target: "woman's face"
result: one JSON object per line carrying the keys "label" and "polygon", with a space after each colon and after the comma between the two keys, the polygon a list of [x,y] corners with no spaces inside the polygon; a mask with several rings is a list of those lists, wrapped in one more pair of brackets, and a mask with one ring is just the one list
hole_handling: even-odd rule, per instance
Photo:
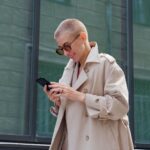
{"label": "woman's face", "polygon": [[80,34],[78,34],[73,37],[66,33],[62,33],[64,34],[60,35],[58,39],[56,39],[57,42],[59,46],[59,49],[63,51],[63,54],[67,57],[72,59],[76,62],[80,62],[80,61],[82,58],[84,54],[85,47],[84,45],[84,41],[80,36]]}

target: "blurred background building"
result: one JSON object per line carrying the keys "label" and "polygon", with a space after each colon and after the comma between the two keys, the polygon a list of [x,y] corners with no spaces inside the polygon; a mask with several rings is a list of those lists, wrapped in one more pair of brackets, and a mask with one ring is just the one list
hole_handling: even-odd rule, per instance
{"label": "blurred background building", "polygon": [[130,108],[129,116],[130,118],[130,126],[133,138],[135,144],[135,148],[150,149],[150,69],[150,0],[0,0],[0,150],[47,150],[50,143],[56,119],[49,112],[49,108],[52,104],[45,95],[41,87],[36,84],[35,81],[37,77],[44,77],[51,81],[58,81],[64,68],[64,67],[68,60],[62,56],[55,55],[55,47],[57,46],[53,38],[53,33],[59,23],[66,18],[77,18],[83,21],[88,28],[90,40],[95,41],[99,44],[100,52],[105,52],[114,56],[124,71],[126,75],[129,90]]}

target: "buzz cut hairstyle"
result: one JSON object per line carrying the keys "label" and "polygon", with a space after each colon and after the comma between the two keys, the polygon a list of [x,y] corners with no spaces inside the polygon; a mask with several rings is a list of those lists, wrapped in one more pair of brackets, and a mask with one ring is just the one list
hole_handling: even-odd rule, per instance
{"label": "buzz cut hairstyle", "polygon": [[74,35],[78,34],[82,32],[85,32],[87,35],[88,36],[87,30],[85,25],[80,20],[73,18],[68,18],[70,19],[66,19],[61,22],[56,29],[54,33],[54,39],[56,39],[62,34],[60,33],[64,33],[66,32],[70,34],[72,36],[76,36]]}

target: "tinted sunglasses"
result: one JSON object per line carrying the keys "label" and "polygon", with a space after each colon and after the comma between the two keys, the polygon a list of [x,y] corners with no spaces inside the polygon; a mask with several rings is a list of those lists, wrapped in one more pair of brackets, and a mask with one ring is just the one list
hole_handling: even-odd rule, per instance
{"label": "tinted sunglasses", "polygon": [[71,51],[72,47],[71,49],[71,44],[72,46],[73,42],[75,42],[75,40],[81,35],[79,34],[76,36],[75,37],[71,42],[65,42],[62,46],[58,46],[58,48],[56,48],[56,53],[60,55],[64,55],[64,50],[68,52]]}

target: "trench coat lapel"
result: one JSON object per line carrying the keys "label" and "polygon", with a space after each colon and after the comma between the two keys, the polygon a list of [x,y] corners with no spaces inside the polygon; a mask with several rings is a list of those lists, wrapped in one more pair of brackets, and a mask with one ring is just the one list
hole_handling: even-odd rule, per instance
{"label": "trench coat lapel", "polygon": [[[67,64],[67,68],[66,66],[62,79],[61,78],[59,82],[61,83],[64,83],[68,85],[71,85],[73,74],[75,70],[75,63],[73,66],[72,62],[70,63],[69,61],[69,67]],[[59,113],[56,124],[53,136],[56,137],[57,134],[61,124],[63,120],[65,110],[67,102],[67,100],[62,98],[62,104],[59,110]],[[86,72],[83,70],[82,70],[78,78],[75,83],[75,84],[72,85],[72,89],[73,87],[76,91],[88,78]]]}
{"label": "trench coat lapel", "polygon": [[98,47],[96,43],[95,47],[92,48],[89,54],[85,63],[85,65],[81,72],[79,75],[79,76],[74,85],[71,86],[76,90],[84,83],[88,80],[88,78],[87,74],[85,70],[86,70],[85,67],[87,68],[89,66],[85,66],[88,64],[93,63],[98,63],[99,62],[98,57]]}
{"label": "trench coat lapel", "polygon": [[87,81],[88,77],[85,71],[83,70],[85,69],[83,69],[80,74],[78,78],[75,83],[75,84],[72,85],[72,87],[76,90],[84,83]]}
{"label": "trench coat lapel", "polygon": [[[68,64],[66,66],[63,74],[61,80],[60,78],[59,83],[62,83],[67,85],[71,85],[73,73],[74,73],[74,69],[75,63],[71,60],[69,60]],[[65,109],[66,107],[67,101],[66,99],[62,97],[61,100],[62,103],[59,109],[58,117],[57,120],[53,136],[55,137],[58,132],[59,129],[64,116]]]}
{"label": "trench coat lapel", "polygon": [[86,73],[83,68],[83,70],[82,70],[78,78],[75,83],[76,84],[72,84],[73,76],[74,73],[77,74],[77,70],[75,66],[77,64],[72,60],[70,60],[66,66],[64,73],[62,77],[59,82],[62,83],[66,84],[70,86],[72,86],[76,91],[88,78]]}
{"label": "trench coat lapel", "polygon": [[[64,70],[64,72],[61,79],[60,78],[59,83],[61,83],[71,86],[72,78],[74,71],[74,69],[75,63],[71,60],[70,59]],[[59,111],[59,116],[58,125],[59,125],[63,117],[65,109],[67,102],[67,100],[65,98],[61,97],[61,102],[62,102],[61,106],[59,110],[60,112]]]}
{"label": "trench coat lapel", "polygon": [[71,85],[72,77],[74,71],[75,63],[74,61],[70,59],[64,70],[62,77],[59,81],[59,83],[63,83],[67,85]]}

